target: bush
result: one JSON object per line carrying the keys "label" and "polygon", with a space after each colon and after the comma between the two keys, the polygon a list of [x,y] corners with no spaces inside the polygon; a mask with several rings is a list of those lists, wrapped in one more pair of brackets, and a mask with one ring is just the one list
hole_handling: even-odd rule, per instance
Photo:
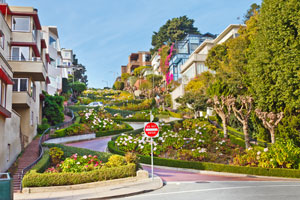
{"label": "bush", "polygon": [[55,165],[59,164],[61,160],[62,156],[63,158],[64,152],[60,149],[62,148],[54,147],[52,148],[50,148],[49,154],[51,158],[51,162]]}
{"label": "bush", "polygon": [[112,155],[109,159],[107,163],[104,165],[107,167],[116,167],[121,166],[126,164],[126,161],[124,157],[119,155]]}
{"label": "bush", "polygon": [[52,96],[47,94],[48,93],[44,93],[45,97],[44,105],[43,110],[43,116],[45,116],[48,120],[48,122],[52,125],[56,125],[63,122],[64,118],[63,107],[63,101],[65,99],[61,96],[56,95]]}
{"label": "bush", "polygon": [[89,172],[73,173],[68,172],[60,173],[38,173],[35,171],[31,171],[24,176],[22,183],[23,187],[45,187],[49,186],[70,185],[79,184],[93,182],[108,180],[122,178],[136,176],[136,168],[135,164],[129,164],[124,166],[109,168],[102,168],[98,170],[88,171]]}
{"label": "bush", "polygon": [[84,124],[77,124],[75,123],[70,126],[64,129],[60,129],[55,131],[53,136],[52,134],[51,137],[57,138],[62,137],[77,135],[78,135],[82,134],[87,133],[89,132],[89,128]]}
{"label": "bush", "polygon": [[49,126],[47,118],[43,118],[42,120],[42,124],[38,125],[37,128],[37,133],[39,134],[43,134],[49,127],[50,129],[50,124]]}

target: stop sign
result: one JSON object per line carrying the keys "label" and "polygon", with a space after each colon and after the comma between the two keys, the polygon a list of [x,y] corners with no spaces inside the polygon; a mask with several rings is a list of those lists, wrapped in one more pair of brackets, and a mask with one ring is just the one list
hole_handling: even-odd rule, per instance
{"label": "stop sign", "polygon": [[156,123],[151,122],[149,123],[145,123],[144,127],[144,131],[146,135],[146,136],[151,137],[158,137],[159,129],[158,124]]}

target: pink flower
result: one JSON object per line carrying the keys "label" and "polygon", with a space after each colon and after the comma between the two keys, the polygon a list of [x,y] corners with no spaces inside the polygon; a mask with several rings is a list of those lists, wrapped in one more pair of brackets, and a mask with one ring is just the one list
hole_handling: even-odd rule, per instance
{"label": "pink flower", "polygon": [[89,158],[93,156],[91,155],[88,156]]}
{"label": "pink flower", "polygon": [[88,167],[88,165],[84,166],[87,167]]}
{"label": "pink flower", "polygon": [[94,157],[95,158],[97,158],[96,154]]}
{"label": "pink flower", "polygon": [[98,166],[97,162],[94,166],[95,167],[97,167]]}

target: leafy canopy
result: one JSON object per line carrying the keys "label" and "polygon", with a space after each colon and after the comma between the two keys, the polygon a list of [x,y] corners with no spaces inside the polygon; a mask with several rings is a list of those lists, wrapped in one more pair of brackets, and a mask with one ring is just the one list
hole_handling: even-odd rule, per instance
{"label": "leafy canopy", "polygon": [[190,19],[186,16],[182,16],[180,17],[172,18],[170,21],[170,19],[162,26],[160,28],[158,32],[154,32],[152,36],[152,43],[153,49],[150,51],[154,52],[158,50],[159,48],[165,44],[170,44],[177,41],[184,39],[184,37],[188,34],[200,34],[200,33],[196,27],[194,27],[194,20]]}

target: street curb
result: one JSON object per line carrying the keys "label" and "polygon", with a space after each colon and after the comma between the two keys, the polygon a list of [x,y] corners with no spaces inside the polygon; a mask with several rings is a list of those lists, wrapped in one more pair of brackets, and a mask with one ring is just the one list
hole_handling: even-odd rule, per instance
{"label": "street curb", "polygon": [[[161,188],[164,184],[161,178],[156,175],[153,180],[149,177],[148,171],[141,170],[141,172],[138,179],[135,177],[130,177],[138,180],[128,182],[128,178],[124,178],[122,182],[117,182],[122,179],[118,179],[107,181],[102,181],[106,183],[106,185],[102,185],[93,184],[98,186],[94,187],[88,188],[78,188],[71,190],[57,190],[57,189],[61,187],[54,187],[56,190],[46,191],[39,190],[39,193],[15,193],[13,198],[17,200],[49,199],[61,199],[65,198],[70,199],[70,198],[74,199],[97,199],[120,198],[140,194],[156,190]],[[114,185],[108,185],[107,183],[112,182],[114,180]],[[85,185],[84,183],[80,185]]]}
{"label": "street curb", "polygon": [[[170,167],[154,165],[154,167],[164,169],[166,169],[178,171],[189,172],[201,174],[206,175],[213,175],[226,176],[243,177],[263,178],[274,179],[279,180],[277,179],[283,180],[296,181],[300,181],[300,179],[292,178],[281,177],[265,176],[261,176],[246,174],[233,173],[225,172],[218,172],[205,170],[201,170],[182,168]],[[151,165],[147,164],[145,164],[141,163],[142,167],[143,166],[151,167]]]}

